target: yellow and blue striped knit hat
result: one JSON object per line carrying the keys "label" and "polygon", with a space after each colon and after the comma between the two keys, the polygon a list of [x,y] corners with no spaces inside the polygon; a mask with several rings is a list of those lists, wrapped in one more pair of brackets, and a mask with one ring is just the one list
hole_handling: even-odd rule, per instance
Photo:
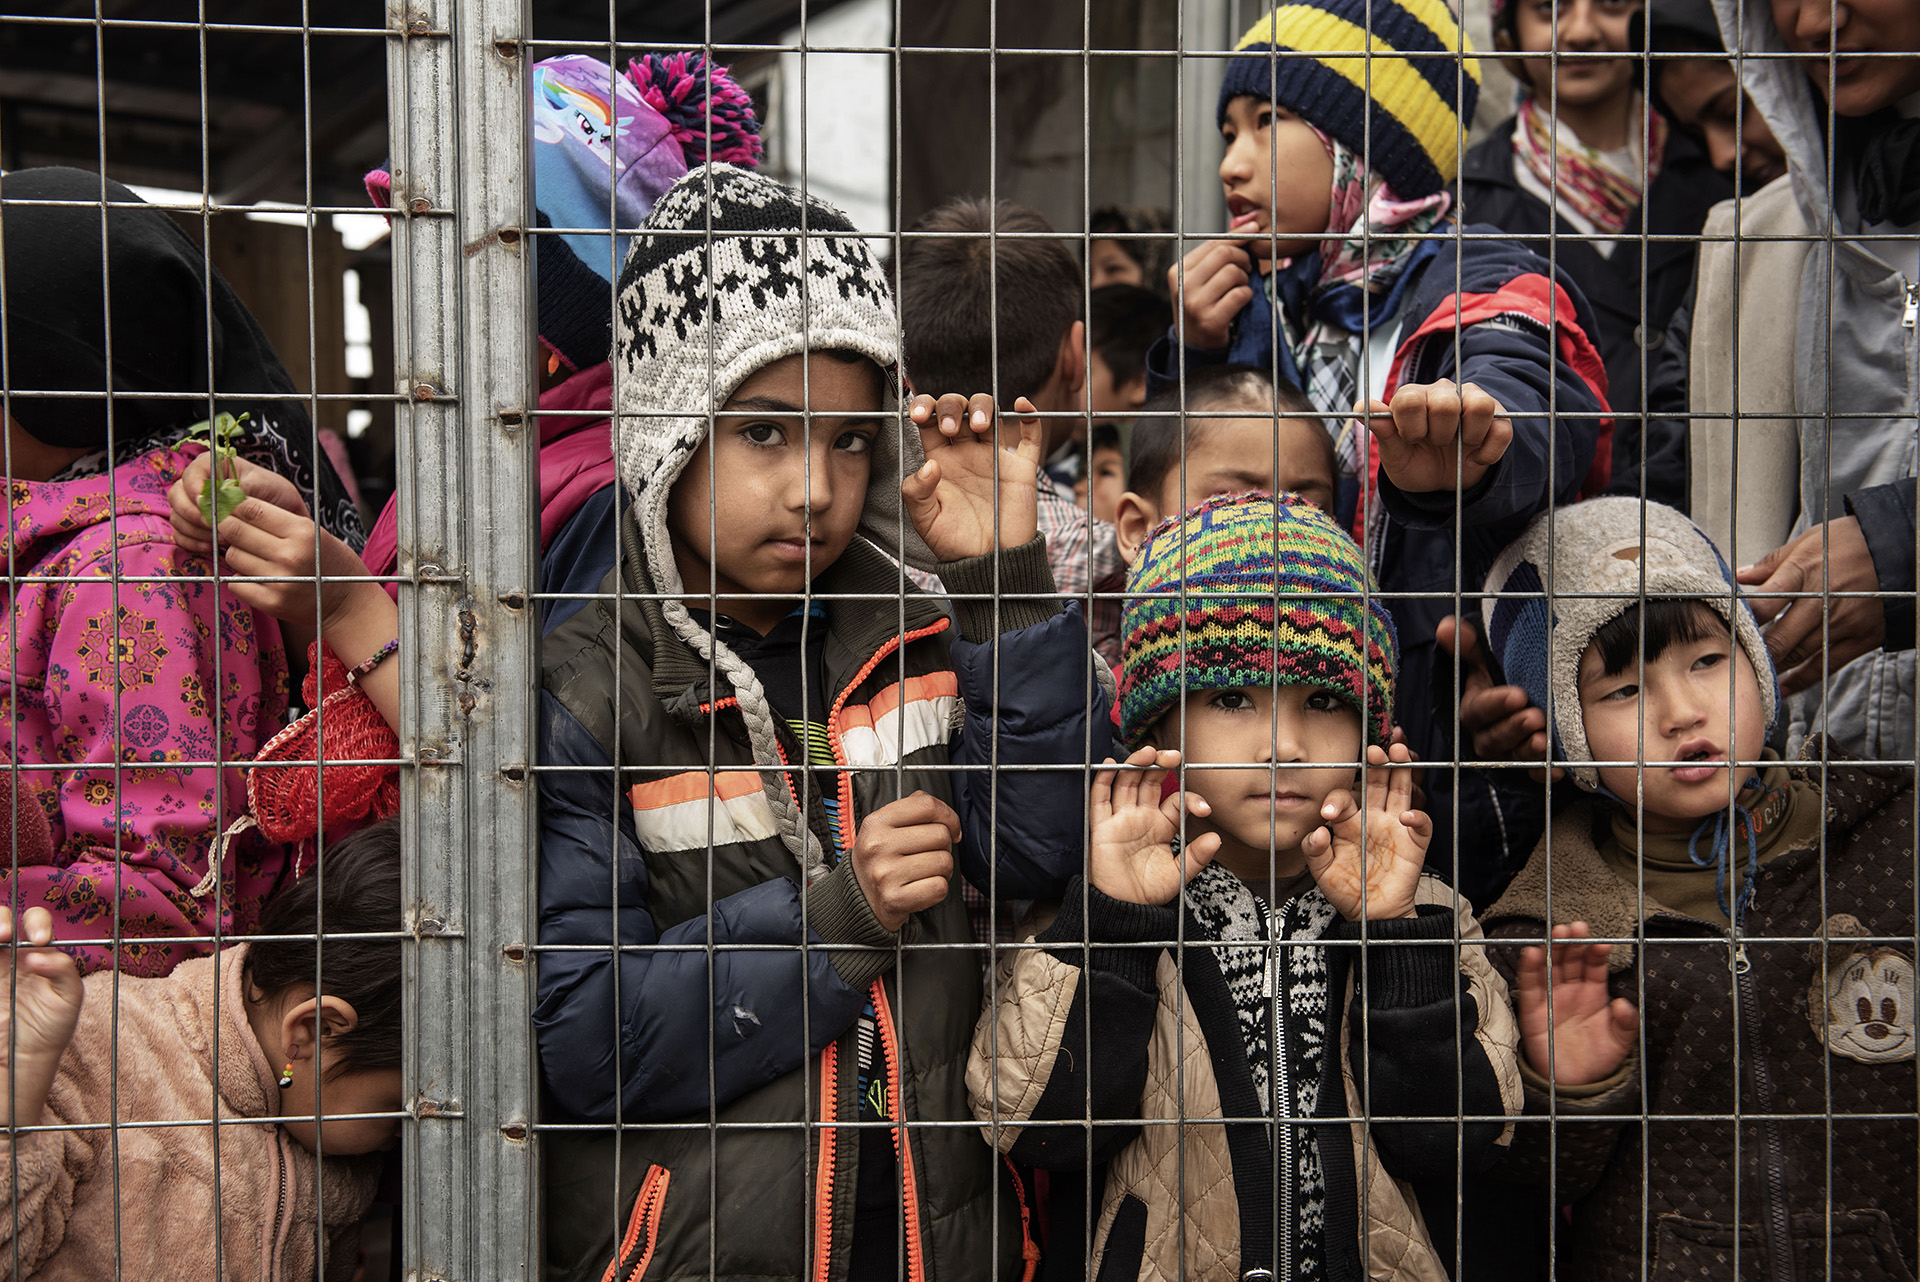
{"label": "yellow and blue striped knit hat", "polygon": [[1362,551],[1333,519],[1298,496],[1243,493],[1216,497],[1157,527],[1129,573],[1121,636],[1122,654],[1118,683],[1124,741],[1134,749],[1188,691],[1310,684],[1334,693],[1362,712],[1369,743],[1388,744],[1398,643],[1391,617],[1374,591]]}
{"label": "yellow and blue striped knit hat", "polygon": [[1281,4],[1243,35],[1227,68],[1218,103],[1221,121],[1232,98],[1249,94],[1286,108],[1347,147],[1400,197],[1413,200],[1440,190],[1454,179],[1479,90],[1479,68],[1471,50],[1445,0],[1319,0]]}

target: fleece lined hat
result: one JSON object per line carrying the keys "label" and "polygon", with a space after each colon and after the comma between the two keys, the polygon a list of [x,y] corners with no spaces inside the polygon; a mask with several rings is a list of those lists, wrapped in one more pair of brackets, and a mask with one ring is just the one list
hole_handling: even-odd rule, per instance
{"label": "fleece lined hat", "polygon": [[[1417,199],[1441,190],[1454,179],[1464,141],[1463,121],[1471,121],[1479,88],[1479,66],[1466,42],[1445,0],[1318,0],[1281,4],[1244,34],[1235,49],[1243,55],[1229,60],[1219,98],[1218,119],[1224,123],[1228,102],[1245,94],[1276,103],[1348,147],[1402,199]],[[1397,54],[1442,55],[1401,58]]]}
{"label": "fleece lined hat", "polygon": [[[890,373],[899,360],[896,313],[886,278],[863,238],[841,210],[756,173],[724,163],[692,169],[659,200],[634,243],[618,280],[616,356],[622,375],[612,441],[644,549],[645,568],[669,626],[704,660],[711,660],[737,694],[757,760],[771,768],[781,763],[773,713],[751,668],[693,620],[677,596],[685,588],[676,565],[667,515],[669,492],[709,432],[706,415],[722,406],[751,374],[784,358],[832,350],[859,353]],[[874,438],[869,489],[859,529],[866,538],[919,568],[932,569],[934,557],[901,516],[900,477],[922,465],[917,432],[894,427]],[[768,772],[762,787],[786,840],[812,880],[826,873],[824,858],[781,774]],[[894,414],[891,390],[880,410]]]}
{"label": "fleece lined hat", "polygon": [[1296,495],[1249,493],[1216,497],[1157,527],[1129,573],[1122,628],[1122,659],[1119,681],[1123,737],[1130,751],[1190,691],[1283,685],[1314,685],[1346,699],[1365,717],[1368,741],[1385,746],[1390,735],[1397,638],[1391,618],[1374,591],[1362,551],[1332,518]]}
{"label": "fleece lined hat", "polygon": [[[1625,497],[1599,497],[1540,516],[1499,558],[1486,578],[1483,607],[1488,643],[1511,682],[1524,688],[1535,706],[1551,709],[1554,735],[1553,759],[1567,763],[1576,783],[1593,792],[1601,788],[1584,725],[1577,683],[1580,659],[1598,631],[1639,602],[1643,579],[1647,598],[1696,599],[1725,619],[1758,675],[1769,734],[1777,718],[1780,696],[1771,659],[1748,605],[1732,601],[1737,590],[1729,567],[1707,535],[1682,514],[1662,504]],[[1550,606],[1543,594],[1550,586],[1555,596]]]}

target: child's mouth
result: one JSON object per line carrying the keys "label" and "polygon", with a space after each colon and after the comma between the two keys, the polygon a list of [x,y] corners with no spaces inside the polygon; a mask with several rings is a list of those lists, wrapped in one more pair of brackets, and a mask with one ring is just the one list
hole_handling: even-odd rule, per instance
{"label": "child's mouth", "polygon": [[1248,231],[1256,228],[1261,210],[1259,206],[1253,201],[1241,196],[1229,195],[1227,199],[1227,206],[1230,216],[1229,231]]}
{"label": "child's mouth", "polygon": [[1725,767],[1725,763],[1710,745],[1686,745],[1678,759],[1681,762],[1694,764],[1679,765],[1669,772],[1677,782],[1688,784],[1709,781]]}

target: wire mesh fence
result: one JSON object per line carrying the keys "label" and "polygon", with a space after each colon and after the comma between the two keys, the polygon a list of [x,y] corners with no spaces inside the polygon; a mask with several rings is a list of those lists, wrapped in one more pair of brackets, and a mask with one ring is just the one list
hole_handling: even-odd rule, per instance
{"label": "wire mesh fence", "polygon": [[1920,457],[1920,18],[1904,0],[1127,1],[1113,5],[412,3],[133,3],[0,14],[0,398],[7,412],[8,1159],[10,1276],[1321,1278],[1912,1278],[1920,1255],[1914,477]]}

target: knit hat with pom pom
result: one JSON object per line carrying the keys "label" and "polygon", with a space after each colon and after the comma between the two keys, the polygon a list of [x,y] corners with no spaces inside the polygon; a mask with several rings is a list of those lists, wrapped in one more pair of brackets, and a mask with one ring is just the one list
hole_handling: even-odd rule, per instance
{"label": "knit hat with pom pom", "polygon": [[[623,73],[588,55],[566,55],[536,62],[528,79],[534,143],[532,154],[537,226],[543,230],[535,236],[538,337],[563,365],[575,372],[604,363],[611,356],[613,283],[627,254],[632,234],[644,223],[653,206],[690,168],[710,158],[750,166],[760,158],[761,143],[750,97],[720,68],[695,52],[637,57]],[[390,165],[366,174],[367,192],[378,206],[392,205]]]}

